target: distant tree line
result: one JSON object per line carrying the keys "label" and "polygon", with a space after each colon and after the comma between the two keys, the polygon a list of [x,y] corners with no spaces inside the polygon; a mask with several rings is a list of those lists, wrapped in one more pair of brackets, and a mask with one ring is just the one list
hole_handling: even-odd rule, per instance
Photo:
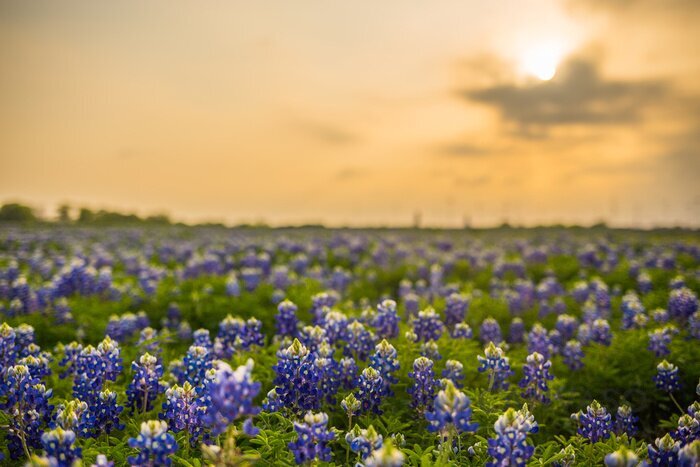
{"label": "distant tree line", "polygon": [[[71,206],[63,204],[58,209],[58,217],[54,222],[65,224],[90,225],[112,225],[135,224],[164,225],[172,225],[171,219],[166,215],[161,214],[142,217],[132,213],[127,213],[105,210],[92,210],[84,207],[77,209],[77,215],[72,215],[75,211]],[[18,203],[8,203],[0,206],[0,223],[19,223],[26,224],[52,222],[52,220],[41,217],[32,207]]]}

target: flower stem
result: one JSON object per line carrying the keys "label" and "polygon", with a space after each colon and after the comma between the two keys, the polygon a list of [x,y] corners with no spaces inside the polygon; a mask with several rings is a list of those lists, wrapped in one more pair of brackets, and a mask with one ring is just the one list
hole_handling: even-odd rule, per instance
{"label": "flower stem", "polygon": [[685,412],[678,402],[677,401],[671,392],[669,392],[669,396],[681,413],[681,414],[685,414]]}

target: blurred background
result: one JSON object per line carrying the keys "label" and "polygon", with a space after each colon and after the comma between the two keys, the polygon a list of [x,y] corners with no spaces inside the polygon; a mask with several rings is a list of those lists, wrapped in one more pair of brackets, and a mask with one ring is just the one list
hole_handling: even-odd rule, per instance
{"label": "blurred background", "polygon": [[425,2],[408,0],[347,1],[41,1],[5,0],[0,3],[0,202],[25,202],[47,217],[59,217],[59,205],[71,204],[70,216],[79,216],[77,208],[118,210],[146,216],[164,212],[181,221],[262,222],[272,225],[322,223],[331,226],[469,226],[607,223],[614,226],[700,226],[700,2],[693,0],[530,0]]}

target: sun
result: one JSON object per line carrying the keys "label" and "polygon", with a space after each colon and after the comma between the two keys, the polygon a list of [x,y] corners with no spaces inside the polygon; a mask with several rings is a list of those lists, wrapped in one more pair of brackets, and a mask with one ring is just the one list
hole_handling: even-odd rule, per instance
{"label": "sun", "polygon": [[543,81],[551,80],[555,76],[562,54],[560,48],[553,44],[549,45],[542,45],[530,48],[525,51],[520,58],[520,63],[522,71],[529,76],[533,76]]}

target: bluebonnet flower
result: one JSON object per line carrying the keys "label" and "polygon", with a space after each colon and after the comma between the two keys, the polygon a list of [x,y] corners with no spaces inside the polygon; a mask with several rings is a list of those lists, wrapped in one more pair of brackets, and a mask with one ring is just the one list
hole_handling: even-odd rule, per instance
{"label": "bluebonnet flower", "polygon": [[621,304],[622,318],[622,329],[631,329],[635,327],[638,322],[638,316],[644,315],[645,309],[639,297],[633,292],[629,292],[623,296]]}
{"label": "bluebonnet flower", "polygon": [[203,384],[205,380],[207,371],[213,367],[213,357],[207,348],[201,346],[191,345],[183,359],[182,367],[177,375],[179,385],[188,382],[194,386],[199,386]]}
{"label": "bluebonnet flower", "polygon": [[535,323],[532,328],[527,337],[528,345],[528,353],[534,353],[536,352],[541,354],[546,358],[550,358],[553,351],[553,347],[546,329],[540,323]]}
{"label": "bluebonnet flower", "polygon": [[413,320],[413,331],[416,335],[418,339],[426,342],[430,340],[438,340],[441,336],[444,330],[444,325],[439,316],[434,309],[430,307],[419,312],[417,317]]}
{"label": "bluebonnet flower", "polygon": [[696,311],[689,319],[688,324],[689,332],[690,336],[696,339],[700,339],[700,311]]}
{"label": "bluebonnet flower", "polygon": [[320,392],[318,385],[320,374],[315,364],[315,358],[299,340],[295,339],[292,345],[277,352],[278,362],[273,368],[277,375],[274,381],[279,398],[283,405],[294,412],[316,409],[320,406]]}
{"label": "bluebonnet flower", "polygon": [[700,440],[696,440],[682,447],[679,451],[678,459],[679,461],[679,467],[696,467],[700,462]]}
{"label": "bluebonnet flower", "polygon": [[411,407],[422,413],[432,404],[435,396],[435,391],[438,384],[433,369],[434,364],[432,360],[424,357],[420,357],[414,360],[413,367],[413,371],[408,373],[408,376],[414,380],[413,385],[406,390],[412,396]]}
{"label": "bluebonnet flower", "polygon": [[613,426],[611,416],[604,407],[599,404],[595,399],[587,408],[585,412],[579,411],[570,417],[579,424],[577,433],[589,439],[593,443],[609,438]]}
{"label": "bluebonnet flower", "polygon": [[285,406],[275,388],[272,388],[267,394],[262,403],[262,408],[267,412],[277,412],[283,410]]}
{"label": "bluebonnet flower", "polygon": [[239,282],[237,277],[235,273],[231,273],[228,278],[225,285],[226,289],[226,294],[230,297],[236,297],[240,296],[241,291]]}
{"label": "bluebonnet flower", "polygon": [[462,386],[461,382],[464,378],[464,368],[462,363],[456,360],[446,360],[446,367],[441,374],[442,378],[449,379],[457,388],[461,388]]}
{"label": "bluebonnet flower", "polygon": [[325,329],[319,325],[313,326],[303,326],[300,332],[299,340],[308,348],[310,352],[315,352],[321,343],[328,341],[327,333]]}
{"label": "bluebonnet flower", "polygon": [[417,315],[420,307],[420,297],[416,294],[411,292],[403,296],[406,319]]}
{"label": "bluebonnet flower", "polygon": [[342,383],[341,378],[340,367],[333,357],[334,349],[327,341],[323,341],[318,347],[315,353],[316,357],[314,363],[319,372],[319,389],[322,396],[328,403],[335,404],[335,396],[339,388]]}
{"label": "bluebonnet flower", "polygon": [[55,467],[71,467],[75,461],[81,458],[81,449],[74,446],[76,436],[73,431],[59,427],[53,430],[42,433],[41,440],[42,444],[50,461],[55,462]]}
{"label": "bluebonnet flower", "polygon": [[331,309],[339,300],[340,298],[336,291],[330,291],[328,292],[321,292],[312,296],[312,307],[310,311],[313,317],[312,322],[315,324],[322,323],[324,308]]}
{"label": "bluebonnet flower", "polygon": [[35,332],[34,328],[30,325],[23,323],[14,328],[15,334],[15,346],[16,352],[19,357],[24,357],[28,355],[27,347],[35,342]]}
{"label": "bluebonnet flower", "polygon": [[480,364],[478,371],[483,372],[487,371],[489,376],[489,389],[508,389],[508,384],[507,378],[513,374],[510,365],[509,360],[505,355],[503,349],[494,345],[491,341],[484,350],[484,356],[476,356]]}
{"label": "bluebonnet flower", "polygon": [[27,366],[31,374],[35,377],[41,379],[51,375],[50,362],[46,353],[41,353],[37,356],[31,355],[27,356],[18,360],[16,364]]}
{"label": "bluebonnet flower", "polygon": [[473,332],[470,326],[466,323],[457,323],[452,330],[450,335],[454,339],[471,339],[473,336]]}
{"label": "bluebonnet flower", "polygon": [[157,420],[150,420],[142,423],[139,435],[135,438],[130,438],[128,442],[130,448],[140,450],[136,456],[131,456],[127,459],[131,466],[137,466],[142,467],[171,466],[171,460],[169,456],[177,451],[178,447],[177,443],[172,434],[168,433],[168,426],[165,421]]}
{"label": "bluebonnet flower", "polygon": [[612,332],[609,324],[607,320],[603,319],[596,319],[591,325],[591,333],[590,337],[591,341],[607,346],[609,346],[611,342],[612,338]]}
{"label": "bluebonnet flower", "polygon": [[343,336],[347,327],[348,319],[345,314],[337,310],[330,310],[325,316],[322,325],[325,332],[325,337],[328,342],[332,344],[334,343]]}
{"label": "bluebonnet flower", "polygon": [[583,323],[579,325],[576,339],[583,345],[588,345],[591,340],[591,326],[587,323]]}
{"label": "bluebonnet flower", "polygon": [[357,381],[357,375],[359,370],[357,365],[355,361],[352,357],[345,357],[340,360],[339,364],[340,378],[342,385],[345,389],[351,389],[355,388]]}
{"label": "bluebonnet flower", "polygon": [[670,393],[680,390],[679,372],[678,367],[664,360],[657,365],[657,374],[652,378],[656,384],[657,388]]}
{"label": "bluebonnet flower", "polygon": [[562,341],[567,341],[573,338],[578,326],[578,322],[574,316],[564,314],[557,317],[557,321],[555,325],[555,329],[561,334]]}
{"label": "bluebonnet flower", "polygon": [[397,337],[399,332],[399,317],[397,313],[397,303],[393,300],[385,299],[377,307],[377,312],[372,323],[378,336],[384,339]]}
{"label": "bluebonnet flower", "polygon": [[107,381],[116,381],[117,377],[121,374],[123,367],[118,343],[109,337],[111,336],[106,336],[100,344],[98,344],[97,351],[99,352],[102,362],[103,379]]}
{"label": "bluebonnet flower", "polygon": [[582,360],[584,356],[581,343],[576,340],[569,340],[566,344],[562,351],[563,360],[569,369],[573,370],[577,370],[583,367],[583,363]]}
{"label": "bluebonnet flower", "polygon": [[397,350],[384,338],[375,348],[375,352],[370,358],[370,366],[379,372],[382,377],[386,395],[392,396],[393,392],[390,385],[398,383],[398,379],[392,374],[400,369],[400,365],[397,356]]}
{"label": "bluebonnet flower", "polygon": [[159,338],[157,330],[151,327],[146,327],[140,331],[138,341],[136,345],[138,346],[140,350],[150,352],[156,354],[160,354],[160,343],[158,339]]}
{"label": "bluebonnet flower", "polygon": [[439,348],[436,342],[431,340],[426,342],[421,343],[420,350],[420,355],[424,357],[428,358],[432,360],[440,360],[442,357],[439,351]]}
{"label": "bluebonnet flower", "polygon": [[354,321],[348,325],[344,339],[348,344],[343,348],[344,356],[353,357],[357,360],[366,361],[375,344],[375,337],[370,331],[366,330],[365,326],[358,321]]}
{"label": "bluebonnet flower", "polygon": [[145,352],[138,360],[132,363],[132,369],[134,373],[132,380],[126,392],[128,397],[128,405],[132,410],[136,409],[142,412],[151,410],[154,402],[158,395],[164,391],[164,387],[159,380],[163,375],[163,369],[157,358]]}
{"label": "bluebonnet flower", "polygon": [[540,353],[535,352],[527,356],[527,361],[523,368],[524,377],[518,385],[526,390],[520,394],[525,398],[529,398],[547,404],[550,400],[546,393],[550,390],[546,381],[554,379],[554,375],[550,374],[551,361],[547,359]]}
{"label": "bluebonnet flower", "polygon": [[9,420],[7,431],[8,448],[12,459],[16,459],[24,453],[28,453],[27,448],[41,448],[40,435],[41,425],[50,421],[53,408],[48,402],[52,394],[52,390],[47,390],[37,377],[32,376],[27,366],[23,365],[15,365],[8,369],[4,379],[0,381],[0,396],[4,396],[5,401],[0,404],[0,410],[4,411]]}
{"label": "bluebonnet flower", "polygon": [[51,424],[52,428],[60,427],[65,430],[69,430],[78,431],[80,434],[81,427],[85,425],[88,408],[87,403],[74,399],[58,406],[54,420]]}
{"label": "bluebonnet flower", "polygon": [[220,349],[221,357],[226,358],[230,358],[238,349],[248,350],[252,345],[262,346],[264,343],[264,337],[261,332],[262,323],[255,318],[251,318],[245,321],[240,318],[228,315],[219,323],[219,331],[217,336],[217,340],[221,345]]}
{"label": "bluebonnet flower", "polygon": [[684,321],[691,317],[699,309],[698,299],[695,293],[691,289],[684,287],[679,289],[675,289],[670,292],[668,307],[668,311],[671,316],[681,321]]}
{"label": "bluebonnet flower", "polygon": [[673,337],[679,331],[673,326],[666,326],[663,328],[657,329],[649,333],[649,339],[648,350],[652,351],[656,357],[668,356],[670,353],[668,346],[671,342]]}
{"label": "bluebonnet flower", "polygon": [[525,404],[521,410],[510,408],[498,418],[494,425],[496,437],[488,440],[488,452],[492,459],[487,465],[488,467],[525,466],[527,462],[534,453],[534,447],[527,443],[527,434],[538,432],[538,426]]}
{"label": "bluebonnet flower", "polygon": [[80,351],[75,363],[73,392],[73,397],[91,404],[96,398],[103,385],[107,365],[101,354],[95,347],[88,345]]}
{"label": "bluebonnet flower", "polygon": [[523,342],[525,329],[524,323],[522,319],[518,317],[512,319],[510,326],[509,331],[508,343],[519,343]]}
{"label": "bluebonnet flower", "polygon": [[88,410],[87,414],[89,418],[87,426],[94,428],[92,435],[96,436],[102,433],[110,433],[114,430],[124,430],[124,425],[120,422],[119,417],[124,407],[117,404],[117,393],[111,390],[107,389],[100,392],[97,399],[93,404],[88,406]]}
{"label": "bluebonnet flower", "polygon": [[364,460],[364,467],[401,467],[404,462],[405,456],[399,449],[395,447],[391,439],[387,439],[383,443],[382,447],[376,450]]}
{"label": "bluebonnet flower", "polygon": [[0,326],[0,380],[9,368],[15,364],[17,358],[16,345],[16,334],[13,328],[6,323],[2,323]]}
{"label": "bluebonnet flower", "polygon": [[180,324],[181,320],[181,311],[179,306],[177,303],[171,302],[168,306],[166,313],[166,317],[162,321],[163,326],[168,329],[172,331],[177,330]]}
{"label": "bluebonnet flower", "polygon": [[294,422],[294,428],[298,436],[297,440],[288,444],[289,449],[294,453],[296,464],[303,464],[312,461],[316,459],[327,462],[331,461],[331,450],[327,443],[335,439],[335,434],[327,428],[328,420],[328,416],[324,412],[319,413],[307,412],[302,423]]}
{"label": "bluebonnet flower", "polygon": [[66,369],[58,375],[62,379],[68,376],[74,376],[77,369],[77,362],[83,349],[82,345],[75,341],[73,341],[67,345],[58,347],[64,352],[64,357],[59,362],[59,366]]}
{"label": "bluebonnet flower", "polygon": [[380,407],[382,399],[386,394],[386,388],[382,377],[380,373],[372,367],[368,367],[363,370],[358,380],[356,398],[361,402],[360,413],[366,413],[370,411],[377,414],[382,414]]}
{"label": "bluebonnet flower", "polygon": [[252,424],[251,418],[259,413],[260,408],[253,405],[253,400],[260,390],[261,384],[252,380],[253,359],[248,359],[246,365],[241,365],[234,371],[230,366],[223,362],[219,362],[214,379],[209,384],[210,402],[203,420],[206,425],[212,427],[212,435],[216,436],[224,432],[229,425],[242,418],[247,418],[242,428],[246,434],[253,435],[257,434],[257,430]]}
{"label": "bluebonnet flower", "polygon": [[208,349],[212,349],[213,345],[210,337],[210,333],[208,329],[199,329],[194,331],[192,335],[193,339],[193,345],[198,346],[204,347]]}
{"label": "bluebonnet flower", "polygon": [[671,436],[675,439],[679,441],[682,446],[700,438],[700,421],[688,414],[683,414],[678,420],[676,429],[671,432]]}
{"label": "bluebonnet flower", "polygon": [[637,277],[637,285],[641,293],[645,294],[651,292],[653,286],[651,277],[648,272],[642,271]]}
{"label": "bluebonnet flower", "polygon": [[278,312],[275,318],[275,323],[277,334],[283,336],[297,337],[298,331],[298,319],[296,313],[298,309],[296,305],[291,300],[283,300],[277,307]]}
{"label": "bluebonnet flower", "polygon": [[662,324],[668,322],[669,318],[669,314],[668,311],[661,308],[657,308],[651,312],[652,318],[653,318],[655,322]]}
{"label": "bluebonnet flower", "polygon": [[453,293],[446,298],[445,305],[445,323],[451,330],[455,325],[464,321],[469,304],[469,300],[466,296],[457,293]]}
{"label": "bluebonnet flower", "polygon": [[617,411],[614,424],[614,430],[617,435],[626,434],[631,438],[637,433],[638,429],[637,424],[639,419],[633,413],[631,408],[627,405],[621,405]]}
{"label": "bluebonnet flower", "polygon": [[167,389],[165,394],[166,399],[162,406],[163,412],[159,414],[159,418],[166,421],[169,427],[173,432],[177,433],[184,430],[188,435],[191,446],[196,445],[202,433],[204,426],[203,419],[207,409],[206,399],[201,398],[195,389],[187,380],[182,386],[176,385]]}
{"label": "bluebonnet flower", "polygon": [[667,433],[663,438],[656,438],[654,444],[648,444],[648,456],[652,466],[674,466],[678,465],[678,452],[680,448],[680,442],[675,440]]}
{"label": "bluebonnet flower", "polygon": [[613,452],[606,455],[604,459],[604,463],[606,467],[637,467],[639,464],[639,459],[637,455],[625,447],[621,447],[621,448]]}
{"label": "bluebonnet flower", "polygon": [[375,451],[381,447],[383,443],[383,436],[378,433],[371,424],[367,429],[361,429],[359,425],[355,425],[352,430],[348,431],[345,437],[345,440],[349,446],[352,452],[357,453],[361,460],[365,459]]}
{"label": "bluebonnet flower", "polygon": [[494,319],[488,316],[482,323],[480,329],[480,339],[483,344],[486,345],[490,342],[492,342],[497,344],[503,341],[499,323]]}
{"label": "bluebonnet flower", "polygon": [[441,432],[445,438],[448,432],[454,430],[454,432],[459,433],[476,431],[478,424],[470,422],[472,411],[470,405],[471,402],[469,398],[455,387],[451,380],[447,380],[444,389],[440,390],[434,400],[432,408],[424,414],[429,423],[428,430],[432,432]]}
{"label": "bluebonnet flower", "polygon": [[340,404],[342,409],[344,410],[348,417],[349,421],[349,426],[352,426],[352,419],[355,414],[361,413],[362,403],[357,399],[353,393],[351,393],[343,399]]}

